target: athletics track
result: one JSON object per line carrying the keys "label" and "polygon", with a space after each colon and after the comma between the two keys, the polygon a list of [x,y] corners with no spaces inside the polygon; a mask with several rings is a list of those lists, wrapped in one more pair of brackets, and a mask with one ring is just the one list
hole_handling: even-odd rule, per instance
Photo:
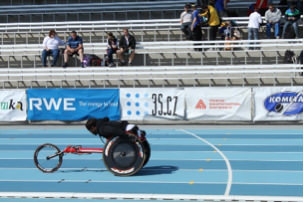
{"label": "athletics track", "polygon": [[173,125],[150,126],[140,126],[147,131],[147,135],[152,151],[150,160],[144,168],[134,176],[126,177],[117,177],[106,170],[100,154],[82,155],[67,154],[63,158],[63,166],[57,171],[50,174],[41,173],[33,164],[33,153],[37,146],[47,142],[55,144],[62,149],[67,145],[81,145],[85,147],[100,147],[101,141],[85,130],[84,126],[68,125],[58,125],[6,126],[2,125],[0,131],[0,201],[102,201],[179,201],[183,200],[194,201],[203,201],[207,198],[224,197],[232,197],[237,196],[263,200],[267,197],[280,196],[280,200],[302,201],[303,193],[303,133],[301,125],[251,126],[216,125],[208,126],[204,125],[188,126]]}

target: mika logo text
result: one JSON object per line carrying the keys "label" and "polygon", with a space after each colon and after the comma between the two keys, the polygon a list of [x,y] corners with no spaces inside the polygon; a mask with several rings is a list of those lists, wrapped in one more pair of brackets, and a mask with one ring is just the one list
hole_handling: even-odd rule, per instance
{"label": "mika logo text", "polygon": [[10,101],[1,101],[0,104],[0,110],[18,110],[23,111],[23,103],[20,101],[15,102],[13,99],[8,100]]}

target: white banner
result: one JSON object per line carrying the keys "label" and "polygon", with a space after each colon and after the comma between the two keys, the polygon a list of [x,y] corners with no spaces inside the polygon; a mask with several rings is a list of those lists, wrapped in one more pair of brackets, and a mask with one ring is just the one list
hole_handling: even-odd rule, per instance
{"label": "white banner", "polygon": [[122,112],[122,120],[159,120],[168,119],[181,120],[185,119],[185,107],[184,102],[185,98],[185,93],[183,89],[175,88],[120,88],[120,101]]}
{"label": "white banner", "polygon": [[27,112],[26,95],[25,90],[1,90],[0,93],[0,121],[24,121],[26,120]]}
{"label": "white banner", "polygon": [[235,88],[231,87],[227,88],[223,87],[213,87],[211,88],[186,88],[186,99],[187,119],[200,120],[228,120],[233,121],[237,120],[246,121],[251,120],[251,88]]}
{"label": "white banner", "polygon": [[277,121],[296,120],[303,120],[302,115],[303,117],[303,87],[299,86],[297,87],[267,87],[253,88],[254,97],[255,103],[255,112],[254,121],[266,121],[264,120],[274,121],[279,120]]}

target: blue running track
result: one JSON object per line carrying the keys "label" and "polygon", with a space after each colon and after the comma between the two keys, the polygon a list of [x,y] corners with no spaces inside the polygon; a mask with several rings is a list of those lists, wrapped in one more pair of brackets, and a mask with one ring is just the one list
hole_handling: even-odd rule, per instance
{"label": "blue running track", "polygon": [[212,126],[198,125],[178,126],[180,125],[140,126],[147,131],[147,137],[151,146],[152,152],[150,160],[136,175],[128,177],[118,177],[107,171],[102,160],[101,154],[79,155],[68,154],[63,157],[63,163],[60,169],[53,173],[43,173],[34,166],[33,154],[37,146],[44,143],[53,143],[62,149],[68,145],[81,145],[85,147],[99,147],[103,146],[99,138],[89,134],[83,126],[70,125],[66,126],[47,125],[17,126],[0,126],[0,201],[28,201],[53,201],[80,201],[86,197],[85,201],[96,201],[104,200],[108,201],[131,200],[161,200],[165,201],[174,200],[181,200],[185,197],[191,197],[187,200],[199,201],[198,197],[202,196],[211,197],[230,197],[235,196],[256,198],[267,197],[295,198],[297,200],[302,200],[303,194],[303,131],[301,125],[269,126],[248,126],[216,125]]}

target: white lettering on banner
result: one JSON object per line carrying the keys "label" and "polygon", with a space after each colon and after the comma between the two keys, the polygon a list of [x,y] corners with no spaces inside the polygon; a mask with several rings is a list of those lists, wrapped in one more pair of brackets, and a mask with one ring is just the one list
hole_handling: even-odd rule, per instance
{"label": "white lettering on banner", "polygon": [[40,111],[42,110],[41,106],[42,104],[42,100],[39,98],[30,98],[29,101],[29,109],[31,110],[35,109],[33,107],[34,105],[36,109]]}
{"label": "white lettering on banner", "polygon": [[303,103],[303,96],[299,96],[295,95],[297,96],[283,97],[278,97],[280,96],[275,97],[271,97],[269,98],[269,102],[274,103],[279,103],[277,102],[284,103]]}
{"label": "white lettering on banner", "polygon": [[74,106],[74,104],[75,98],[65,98],[64,101],[63,105],[64,103],[63,109],[66,111],[75,111],[76,109]]}
{"label": "white lettering on banner", "polygon": [[106,107],[118,107],[119,103],[118,105],[118,102],[105,102],[107,101],[101,102],[92,102],[80,101],[78,102],[79,106],[86,107],[95,107],[99,108]]}
{"label": "white lettering on banner", "polygon": [[54,99],[56,98],[51,98],[48,102],[47,98],[30,98],[29,101],[29,106],[30,110],[33,110],[34,108],[37,110],[42,111],[42,109],[43,105],[46,109],[47,110],[53,110],[51,109],[58,111],[60,108],[60,106],[63,106],[63,110],[66,111],[75,111],[76,109],[74,105],[75,99],[76,98],[58,98],[58,100]]}

